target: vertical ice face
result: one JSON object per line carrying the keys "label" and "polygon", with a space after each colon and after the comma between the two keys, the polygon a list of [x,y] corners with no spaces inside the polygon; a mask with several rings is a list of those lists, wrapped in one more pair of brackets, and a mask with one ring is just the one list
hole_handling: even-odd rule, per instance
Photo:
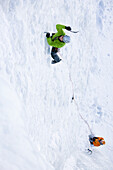
{"label": "vertical ice face", "polygon": [[[38,0],[5,0],[0,2],[0,77],[4,77],[8,82],[4,82],[1,78],[1,93],[2,97],[0,107],[1,113],[1,135],[2,139],[0,143],[2,147],[3,155],[2,160],[3,164],[1,166],[5,166],[15,170],[20,167],[26,169],[34,169],[38,166],[39,169],[51,169],[47,162],[43,160],[39,153],[40,152],[56,170],[90,169],[93,167],[94,169],[107,168],[112,169],[112,144],[113,118],[112,114],[113,106],[113,99],[112,95],[113,87],[113,80],[112,76],[113,68],[113,52],[112,48],[113,40],[112,32],[113,28],[113,9],[112,0],[108,1],[94,1],[88,0],[84,1],[76,0],[72,0],[71,3],[65,0],[58,1],[44,0],[36,1]],[[67,35],[71,36],[71,42],[60,50],[62,58],[62,63],[54,66],[50,65],[51,59],[50,53],[45,55],[44,47],[45,41],[45,31],[52,33],[56,32],[56,24],[63,24],[72,27],[73,30],[79,30],[79,33],[75,35],[65,30]],[[107,145],[94,150],[93,158],[88,156],[84,151],[89,145],[88,137],[89,133],[88,127],[80,117],[77,108],[71,100],[73,93],[81,114],[88,123],[95,134],[104,137]],[[24,107],[27,114],[21,113],[21,107],[20,100]],[[73,90],[69,76],[70,74],[73,84]],[[14,87],[18,97],[12,89]],[[28,141],[32,138],[32,142]],[[14,165],[12,160],[15,160]]]}

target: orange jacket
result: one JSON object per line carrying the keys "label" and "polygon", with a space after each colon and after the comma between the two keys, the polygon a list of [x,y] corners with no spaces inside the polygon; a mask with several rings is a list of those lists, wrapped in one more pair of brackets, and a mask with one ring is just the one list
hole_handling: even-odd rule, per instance
{"label": "orange jacket", "polygon": [[93,141],[93,145],[97,147],[101,145],[104,145],[105,143],[105,142],[104,138],[100,137],[95,137],[97,138]]}

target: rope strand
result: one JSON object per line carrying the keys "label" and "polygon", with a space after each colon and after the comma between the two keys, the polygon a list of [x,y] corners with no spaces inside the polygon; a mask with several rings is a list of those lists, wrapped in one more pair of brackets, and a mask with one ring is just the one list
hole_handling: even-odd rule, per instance
{"label": "rope strand", "polygon": [[79,107],[75,100],[74,93],[74,87],[73,82],[71,76],[70,71],[67,65],[66,63],[66,65],[68,69],[70,82],[71,82],[72,90],[72,101],[74,101],[74,103],[77,108],[79,115],[81,118],[85,123],[85,125],[86,123],[88,127],[91,134],[93,134],[91,129],[87,121],[84,119],[79,110]]}

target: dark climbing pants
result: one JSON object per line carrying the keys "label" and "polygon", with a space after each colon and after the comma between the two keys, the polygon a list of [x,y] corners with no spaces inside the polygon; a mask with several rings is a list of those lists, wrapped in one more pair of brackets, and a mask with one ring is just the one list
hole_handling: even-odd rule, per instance
{"label": "dark climbing pants", "polygon": [[58,55],[59,54],[57,54],[59,49],[54,47],[52,47],[51,54],[51,55],[55,62],[59,62],[61,60]]}

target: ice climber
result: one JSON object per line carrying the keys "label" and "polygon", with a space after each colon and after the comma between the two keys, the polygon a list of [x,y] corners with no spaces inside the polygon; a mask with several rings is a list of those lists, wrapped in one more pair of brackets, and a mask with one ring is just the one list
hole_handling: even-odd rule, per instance
{"label": "ice climber", "polygon": [[46,35],[48,44],[51,46],[52,46],[51,55],[54,60],[53,59],[52,64],[56,63],[61,61],[61,60],[58,54],[59,48],[62,48],[65,44],[70,42],[70,38],[67,34],[66,36],[65,32],[62,30],[65,29],[69,31],[71,31],[71,27],[70,26],[66,26],[58,24],[56,25],[57,33],[52,33],[52,36],[50,36],[50,33],[47,33]]}
{"label": "ice climber", "polygon": [[105,143],[105,142],[104,138],[100,137],[95,137],[95,136],[91,134],[90,136],[89,134],[89,139],[91,146],[96,146],[97,147],[101,145],[104,145]]}

